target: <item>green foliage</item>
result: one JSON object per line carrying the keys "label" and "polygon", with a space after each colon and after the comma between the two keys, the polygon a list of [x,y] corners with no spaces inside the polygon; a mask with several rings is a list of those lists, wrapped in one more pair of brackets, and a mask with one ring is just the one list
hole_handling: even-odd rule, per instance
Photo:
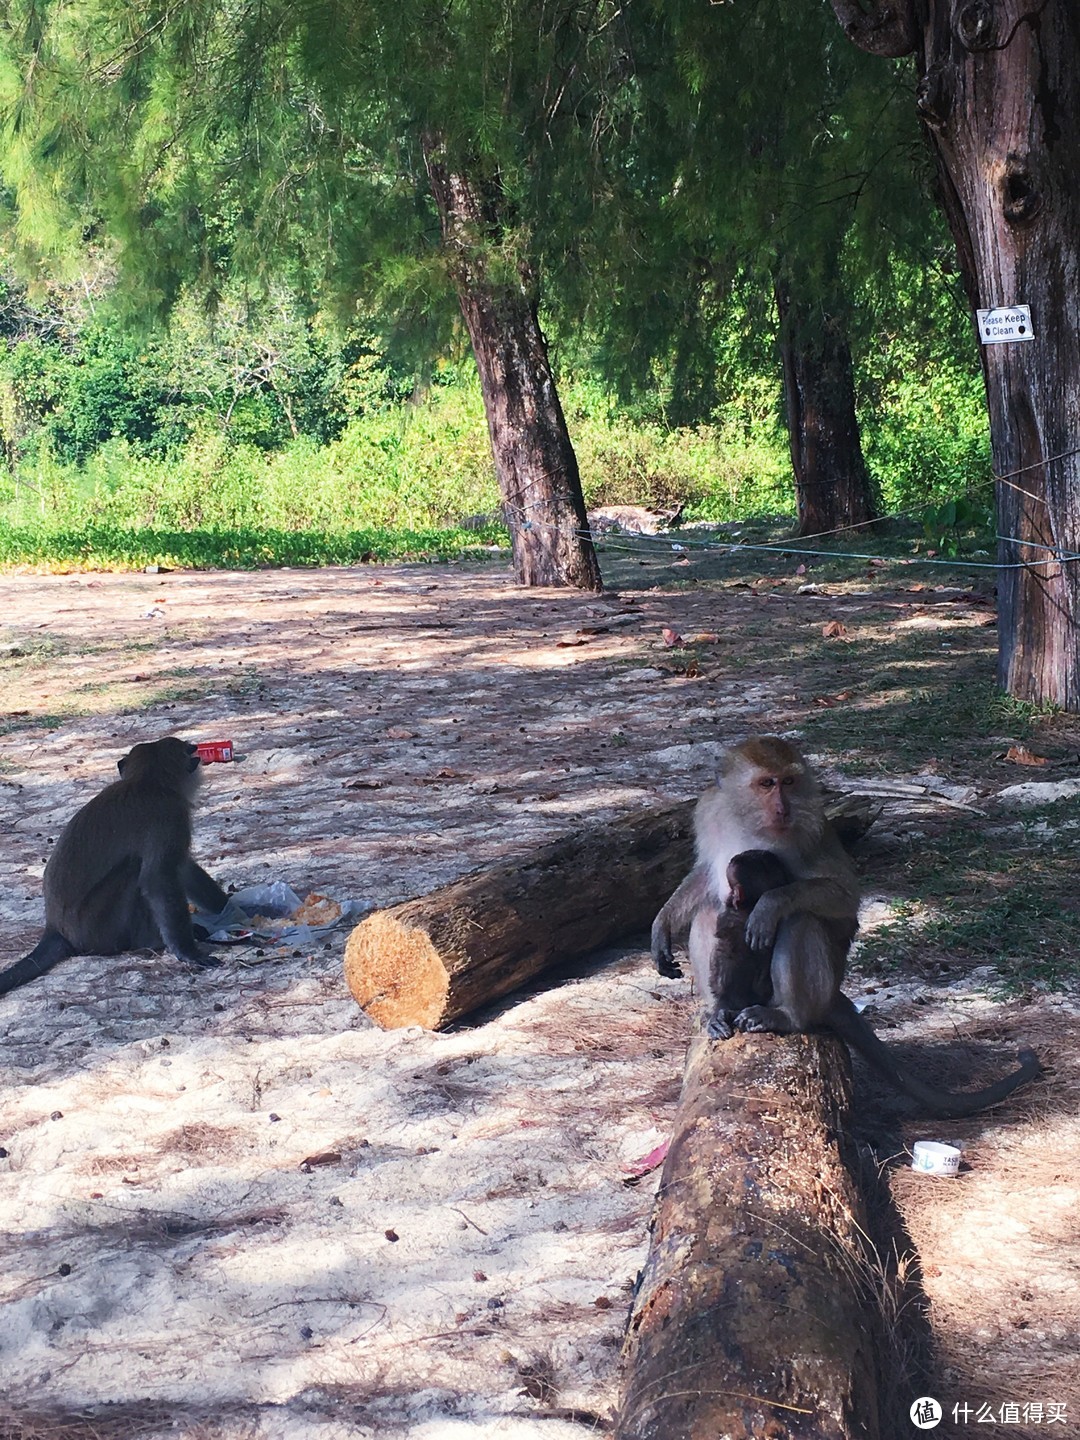
{"label": "green foliage", "polygon": [[335,440],[355,416],[388,410],[413,382],[395,373],[366,337],[350,329],[342,331],[282,290],[256,304],[236,291],[209,317],[188,294],[174,307],[169,327],[123,328],[111,313],[50,325],[50,311],[23,303],[19,324],[0,353],[0,430],[8,463],[36,485],[26,468],[40,458],[102,469],[95,453],[122,440],[124,459],[173,456],[196,438],[217,432],[226,443],[271,452],[304,435],[314,443]]}
{"label": "green foliage", "polygon": [[661,508],[683,505],[688,520],[734,520],[748,513],[782,511],[791,504],[790,472],[784,439],[778,428],[773,407],[767,403],[754,405],[754,377],[747,376],[747,392],[716,411],[711,423],[674,427],[649,415],[646,407],[620,408],[594,384],[574,380],[563,387],[568,422],[577,453],[587,505],[638,504]]}
{"label": "green foliage", "polygon": [[175,420],[167,388],[156,378],[159,367],[146,352],[158,348],[151,339],[142,341],[113,323],[98,323],[83,332],[76,352],[50,358],[59,383],[42,428],[59,458],[78,461],[108,440],[120,437],[139,446],[165,448],[171,441]]}
{"label": "green foliage", "polygon": [[[865,456],[886,513],[916,511],[969,497],[976,509],[990,482],[990,443],[985,397],[971,315],[955,274],[942,267],[943,242],[936,263],[924,266],[893,257],[877,275],[865,280],[859,292],[859,326],[854,338],[857,354],[857,401]],[[986,528],[974,510],[959,521],[960,527]],[[942,517],[938,537],[956,522]]]}
{"label": "green foliage", "polygon": [[[1,153],[23,250],[84,257],[89,235],[122,279],[110,293],[143,316],[141,329],[121,328],[107,306],[50,330],[15,314],[0,367],[0,420],[12,481],[6,511],[13,524],[346,531],[363,526],[417,527],[498,509],[476,383],[432,365],[453,352],[453,287],[426,181],[424,151],[434,135],[450,161],[467,166],[492,206],[469,240],[491,276],[546,290],[556,351],[573,380],[562,391],[589,503],[684,504],[688,518],[723,520],[790,507],[790,478],[775,357],[774,282],[796,280],[813,304],[841,307],[852,329],[867,458],[887,510],[942,503],[974,490],[986,452],[977,371],[950,282],[935,267],[942,238],[925,217],[916,169],[895,164],[916,132],[902,81],[858,53],[820,6],[794,12],[775,0],[744,10],[676,5],[556,11],[486,0],[448,9],[410,0],[395,7],[275,0],[255,9],[191,0],[148,13],[112,0],[12,1],[0,47],[0,108],[7,124]],[[424,404],[410,399],[421,358],[429,373]],[[171,315],[168,334],[145,324],[161,308]]]}
{"label": "green foliage", "polygon": [[441,527],[452,517],[495,510],[497,497],[479,394],[474,387],[435,390],[425,405],[399,407],[349,422],[339,438],[323,446],[304,436],[273,452],[224,436],[217,426],[205,422],[182,447],[164,458],[142,452],[123,437],[100,446],[81,467],[62,463],[44,447],[22,468],[5,516],[10,525],[57,529],[86,525],[138,529],[269,528],[344,532],[363,527]]}
{"label": "green foliage", "polygon": [[172,531],[164,529],[128,529],[107,524],[53,531],[0,528],[0,568],[16,565],[79,569],[142,569],[150,564],[168,568],[214,568],[247,569],[281,565],[296,566],[343,565],[377,561],[453,558],[481,545],[498,543],[497,531],[475,533],[458,527],[410,531],[373,528],[336,533],[283,531],[269,527]]}
{"label": "green foliage", "polygon": [[[333,352],[342,379],[334,393],[345,421],[329,439],[321,422],[295,438],[276,429],[273,444],[239,424],[224,424],[220,406],[199,402],[196,385],[159,410],[159,429],[149,439],[115,432],[76,460],[57,441],[73,429],[66,406],[79,389],[73,378],[125,351],[100,345],[95,335],[85,367],[77,344],[46,355],[37,339],[21,342],[0,358],[0,376],[18,375],[26,393],[46,396],[37,429],[23,429],[13,470],[0,473],[0,522],[41,533],[87,529],[237,530],[344,534],[367,528],[412,530],[445,526],[465,516],[498,514],[499,504],[478,382],[470,367],[445,366],[425,389],[400,400],[404,385],[369,345],[349,341]],[[785,438],[778,421],[777,376],[731,364],[723,376],[730,393],[704,423],[672,428],[657,391],[624,408],[594,376],[574,374],[560,388],[589,506],[627,503],[684,507],[685,519],[720,521],[784,512],[790,505],[790,470]],[[925,416],[919,407],[944,356],[924,366],[922,387],[880,386],[875,395],[877,423],[898,435],[922,416],[937,452],[956,443],[951,409]],[[936,506],[931,542],[950,554],[980,517],[976,503],[958,495]],[[144,336],[135,358],[156,374],[184,372],[183,351],[176,332],[153,345]],[[200,381],[228,368],[230,351],[215,357],[184,334],[192,353],[186,372]],[[72,406],[75,415],[111,415],[95,386],[88,401]]]}
{"label": "green foliage", "polygon": [[867,280],[899,251],[923,262],[940,239],[925,179],[917,122],[905,71],[887,68],[849,43],[826,4],[792,6],[779,0],[704,8],[694,0],[646,0],[627,11],[636,106],[627,104],[608,148],[612,198],[593,227],[603,232],[594,254],[601,281],[587,271],[571,294],[600,340],[603,369],[634,394],[655,384],[658,356],[667,382],[666,417],[675,424],[705,419],[726,393],[725,370],[773,365],[778,322],[773,294],[782,286],[801,331],[855,330]]}
{"label": "green foliage", "polygon": [[992,714],[996,722],[1012,730],[1022,738],[1027,737],[1039,723],[1053,716],[1063,713],[1060,707],[1050,701],[1036,702],[1019,699],[1004,692],[996,692],[992,704]]}
{"label": "green foliage", "polygon": [[271,0],[258,6],[223,6],[211,0],[181,0],[167,7],[133,7],[118,0],[9,0],[0,37],[0,162],[17,214],[17,238],[28,258],[50,255],[55,263],[78,254],[88,234],[108,237],[122,269],[127,306],[143,315],[170,308],[189,285],[215,305],[232,277],[286,283],[355,314],[356,299],[425,340],[426,358],[446,347],[450,327],[458,322],[424,157],[436,146],[452,167],[465,168],[493,203],[469,240],[492,278],[532,285],[537,256],[564,262],[602,200],[597,137],[610,129],[609,111],[625,85],[626,51],[619,43],[621,8],[607,0],[589,7],[537,7],[518,0],[473,0],[457,7],[407,0],[390,7],[362,0]]}
{"label": "green foliage", "polygon": [[[17,529],[37,532],[249,529],[347,534],[359,528],[438,528],[465,516],[498,514],[499,502],[478,383],[451,375],[447,383],[431,387],[422,399],[376,409],[349,421],[340,435],[324,445],[305,435],[271,452],[227,434],[205,420],[184,445],[161,457],[120,436],[101,445],[80,466],[60,459],[45,441],[31,449],[2,500],[0,516]],[[687,506],[688,517],[735,518],[747,510],[774,509],[783,504],[785,461],[774,430],[750,427],[737,407],[713,425],[672,430],[659,423],[633,419],[620,412],[593,383],[569,383],[565,392],[588,504],[634,503]]]}
{"label": "green foliage", "polygon": [[939,554],[954,557],[963,551],[965,535],[973,533],[977,543],[984,546],[991,541],[993,514],[991,504],[960,496],[940,504],[927,507],[920,513],[924,537]]}
{"label": "green foliage", "polygon": [[[10,0],[0,38],[0,155],[20,254],[75,277],[91,258],[110,283],[88,287],[79,325],[35,326],[19,296],[0,295],[0,428],[15,486],[11,513],[135,525],[271,524],[286,529],[423,524],[496,507],[475,389],[432,367],[455,352],[455,274],[441,240],[424,164],[432,146],[469,173],[486,205],[469,238],[468,264],[539,294],[563,369],[579,377],[564,397],[589,502],[684,503],[690,517],[723,519],[790,506],[775,348],[774,284],[794,286],[808,315],[838,314],[852,334],[866,456],[887,511],[974,494],[985,473],[985,422],[969,324],[941,267],[944,239],[930,216],[907,74],[858,53],[823,6],[646,4],[553,9],[489,0],[451,6],[270,0],[255,8],[185,0],[160,10],[105,0]],[[407,403],[420,373],[431,384],[430,404]],[[150,332],[147,318],[168,311],[170,333]],[[120,328],[109,308],[139,318],[141,329]]]}

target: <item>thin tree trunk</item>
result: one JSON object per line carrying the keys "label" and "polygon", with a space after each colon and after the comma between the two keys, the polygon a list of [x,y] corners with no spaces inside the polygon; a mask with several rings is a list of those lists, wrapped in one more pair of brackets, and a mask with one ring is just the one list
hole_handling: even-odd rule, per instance
{"label": "thin tree trunk", "polygon": [[[537,300],[527,267],[518,262],[515,274],[493,275],[487,246],[501,237],[499,216],[483,186],[459,168],[449,166],[438,138],[428,137],[424,143],[425,159],[464,319],[477,363],[503,510],[512,538],[514,573],[523,585],[573,586],[598,592],[603,586],[589,530],[578,467],[551,370],[546,342],[539,323]],[[500,256],[499,269],[512,270],[515,264]]]}
{"label": "thin tree trunk", "polygon": [[778,281],[775,288],[778,315],[787,424],[794,473],[799,535],[811,535],[839,530],[872,520],[874,513],[856,413],[850,348],[841,323],[822,308],[793,299],[787,281]]}
{"label": "thin tree trunk", "polygon": [[982,347],[997,489],[999,537],[999,681],[1016,698],[1080,711],[1080,563],[1071,558],[1080,553],[1080,453],[1080,393],[1080,185],[1080,9],[1074,0],[904,0],[874,5],[852,0],[833,0],[834,10],[851,39],[873,53],[897,56],[914,52],[921,73],[917,104],[938,158],[943,202],[973,309],[1027,303],[1031,308],[1035,339]]}

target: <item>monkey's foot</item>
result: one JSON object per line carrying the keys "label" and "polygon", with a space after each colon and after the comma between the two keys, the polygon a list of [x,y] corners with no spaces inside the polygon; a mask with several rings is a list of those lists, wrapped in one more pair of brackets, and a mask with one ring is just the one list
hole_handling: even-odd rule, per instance
{"label": "monkey's foot", "polygon": [[734,1027],[744,1033],[773,1033],[786,1034],[791,1032],[793,1028],[788,1016],[781,1010],[768,1006],[751,1006],[742,1010],[734,1019]]}
{"label": "monkey's foot", "polygon": [[222,966],[223,961],[215,955],[208,953],[195,953],[181,957],[190,964],[201,969],[217,968]]}
{"label": "monkey's foot", "polygon": [[669,956],[658,955],[654,957],[656,970],[662,977],[676,979],[682,978],[682,967]]}
{"label": "monkey's foot", "polygon": [[728,1040],[734,1035],[735,1012],[730,1010],[717,1010],[708,1021],[706,1032],[709,1038],[713,1040]]}

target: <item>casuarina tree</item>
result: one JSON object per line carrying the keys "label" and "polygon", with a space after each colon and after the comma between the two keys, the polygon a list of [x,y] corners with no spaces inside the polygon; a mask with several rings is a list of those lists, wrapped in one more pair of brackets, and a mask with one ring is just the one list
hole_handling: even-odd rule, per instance
{"label": "casuarina tree", "polygon": [[482,0],[452,7],[419,0],[383,5],[367,0],[190,0],[134,6],[115,0],[7,0],[0,8],[0,98],[5,124],[2,163],[23,247],[42,254],[91,238],[116,248],[124,284],[148,304],[167,306],[184,284],[199,280],[210,300],[229,275],[282,274],[313,291],[386,308],[393,299],[420,330],[455,294],[475,353],[517,577],[524,583],[600,588],[600,572],[588,532],[577,464],[558,396],[540,318],[544,264],[536,236],[555,197],[541,188],[556,152],[566,184],[586,192],[593,119],[582,77],[610,46],[619,8],[605,3],[557,8]]}
{"label": "casuarina tree", "polygon": [[999,543],[999,682],[1020,699],[1080,710],[1080,328],[1077,299],[1080,276],[1080,7],[1068,0],[831,0],[837,17],[854,44],[880,57],[913,57],[918,71],[917,108],[937,159],[941,196],[973,310],[1028,305],[1032,316],[1023,338],[984,344],[982,351],[997,488]]}

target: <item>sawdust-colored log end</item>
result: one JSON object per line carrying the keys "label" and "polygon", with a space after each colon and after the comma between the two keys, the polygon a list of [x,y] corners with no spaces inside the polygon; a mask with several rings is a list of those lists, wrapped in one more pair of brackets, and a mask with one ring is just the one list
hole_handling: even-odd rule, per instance
{"label": "sawdust-colored log end", "polygon": [[366,918],[352,930],[345,947],[344,977],[355,1000],[376,1024],[387,1029],[416,1025],[434,1030],[445,1017],[451,979],[444,959],[425,930],[397,919],[391,912],[379,912]]}

